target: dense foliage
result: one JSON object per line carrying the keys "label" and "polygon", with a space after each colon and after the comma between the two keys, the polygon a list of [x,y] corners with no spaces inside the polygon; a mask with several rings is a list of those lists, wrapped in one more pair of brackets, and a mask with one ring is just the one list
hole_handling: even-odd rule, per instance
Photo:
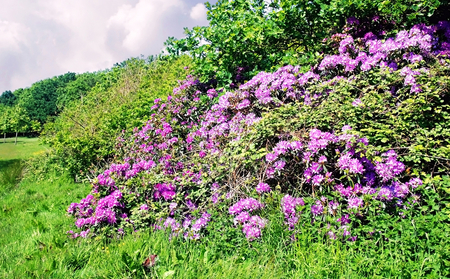
{"label": "dense foliage", "polygon": [[[80,170],[84,171],[93,165],[101,163],[114,155],[113,148],[115,140],[122,130],[131,128],[145,123],[149,117],[153,101],[157,98],[166,97],[178,80],[184,77],[186,71],[184,67],[189,65],[190,60],[187,56],[171,59],[131,59],[122,63],[118,64],[109,71],[103,74],[95,86],[78,100],[69,104],[55,121],[47,124],[44,130],[44,141],[54,148],[56,155],[61,158],[63,166],[73,175],[80,174]],[[81,80],[82,84],[78,83],[72,83],[65,89],[67,98],[77,94],[79,85],[83,88],[83,84],[88,83],[91,78],[88,74]]]}
{"label": "dense foliage", "polygon": [[[315,232],[319,238],[370,245],[381,240],[421,239],[431,227],[424,225],[432,219],[444,237],[434,238],[432,251],[442,260],[449,256],[448,243],[448,218],[442,212],[448,201],[448,176],[449,166],[449,102],[448,80],[450,29],[449,22],[440,22],[437,26],[415,25],[411,29],[399,31],[393,38],[369,32],[358,37],[347,33],[334,34],[330,39],[331,54],[327,55],[307,72],[301,72],[299,67],[285,66],[272,73],[262,72],[232,92],[226,92],[219,97],[215,89],[206,87],[191,76],[177,87],[165,102],[155,99],[150,120],[132,135],[119,137],[116,148],[117,159],[92,180],[93,192],[79,203],[72,203],[67,211],[76,217],[77,232],[70,231],[73,237],[118,236],[138,230],[168,229],[172,237],[183,236],[188,239],[240,229],[249,241],[261,238],[269,223],[268,214],[278,209],[293,240],[307,232]],[[423,225],[418,233],[410,226],[404,232],[395,222]],[[443,270],[444,261],[440,261],[438,270]],[[214,226],[215,221],[226,226]],[[359,25],[356,20],[348,25]]]}
{"label": "dense foliage", "polygon": [[354,1],[338,0],[314,1],[273,0],[269,1],[251,0],[222,0],[213,5],[207,4],[209,25],[185,30],[186,38],[180,39],[170,38],[166,43],[169,53],[189,52],[195,59],[195,73],[204,80],[215,77],[221,86],[228,86],[237,77],[246,77],[238,69],[243,66],[245,70],[251,76],[260,71],[272,71],[281,65],[291,64],[298,65],[306,65],[320,57],[320,53],[324,51],[322,40],[334,31],[339,30],[345,23],[347,18],[352,17],[368,20],[375,15],[381,20],[377,24],[390,25],[385,31],[399,30],[410,27],[416,23],[429,21],[435,23],[442,18],[446,19],[449,6],[448,1],[407,1],[403,0],[387,1]]}

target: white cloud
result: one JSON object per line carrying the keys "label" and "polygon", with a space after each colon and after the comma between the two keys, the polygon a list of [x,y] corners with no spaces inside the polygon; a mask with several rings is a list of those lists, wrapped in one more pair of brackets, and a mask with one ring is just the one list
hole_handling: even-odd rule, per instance
{"label": "white cloud", "polygon": [[126,35],[122,42],[123,47],[130,51],[135,52],[146,48],[146,45],[150,44],[155,37],[158,37],[160,32],[165,29],[170,28],[171,24],[166,21],[174,21],[176,18],[170,18],[174,15],[182,16],[184,5],[182,1],[178,0],[140,0],[134,7],[130,5],[124,5],[120,7],[116,14],[111,17],[108,21],[108,27],[111,28],[117,27],[121,28],[125,31]]}
{"label": "white cloud", "polygon": [[29,30],[24,26],[20,24],[14,22],[4,21],[0,20],[0,48],[3,52],[5,50],[20,51],[21,45],[26,44],[26,37]]}
{"label": "white cloud", "polygon": [[112,67],[113,64],[135,56],[158,54],[163,47],[163,42],[170,36],[183,37],[183,27],[191,27],[205,23],[206,9],[203,4],[195,5],[198,0],[78,0],[0,0],[0,70],[0,92],[29,86],[34,82],[70,71],[75,72],[94,71]]}
{"label": "white cloud", "polygon": [[205,22],[206,20],[207,14],[207,10],[204,4],[203,3],[199,3],[192,7],[192,8],[190,12],[190,17],[195,20],[198,21]]}

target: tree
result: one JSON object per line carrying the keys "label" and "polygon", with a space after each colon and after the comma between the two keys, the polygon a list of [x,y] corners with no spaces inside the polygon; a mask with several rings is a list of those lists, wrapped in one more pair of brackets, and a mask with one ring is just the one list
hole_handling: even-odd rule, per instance
{"label": "tree", "polygon": [[15,140],[15,146],[17,143],[18,133],[21,132],[25,131],[30,128],[32,127],[32,123],[36,123],[38,121],[31,121],[29,116],[28,115],[26,110],[23,106],[19,105],[17,105],[12,108],[11,107],[11,112],[9,114],[10,118],[9,119],[10,130],[15,132],[16,133]]}
{"label": "tree", "polygon": [[99,82],[102,74],[100,71],[96,73],[84,73],[76,76],[76,79],[69,82],[63,87],[59,87],[57,90],[57,104],[56,102],[57,108],[61,111],[66,106],[74,100],[78,100],[84,96],[86,96],[89,91]]}
{"label": "tree", "polygon": [[448,7],[448,1],[424,0],[419,1],[401,0],[394,0],[390,1],[378,0],[371,1],[361,0],[350,1],[346,0],[313,0],[309,1],[287,0],[220,0],[214,5],[207,3],[209,26],[197,27],[190,29],[185,29],[186,38],[178,40],[170,37],[166,42],[167,51],[172,54],[177,55],[186,51],[195,58],[195,71],[206,80],[215,77],[221,86],[229,85],[236,77],[238,67],[245,67],[251,76],[260,71],[271,71],[279,66],[288,64],[307,65],[315,58],[319,57],[322,46],[322,40],[333,32],[342,28],[349,17],[365,18],[377,15],[390,22],[396,22],[403,25],[409,25],[430,20],[435,10]]}
{"label": "tree", "polygon": [[74,73],[68,73],[63,75],[43,80],[35,83],[29,88],[24,89],[19,96],[19,101],[23,106],[27,112],[31,120],[39,121],[41,124],[46,122],[48,116],[56,116],[60,111],[57,106],[58,92],[58,88],[63,88],[71,81],[75,80],[76,76]]}
{"label": "tree", "polygon": [[10,131],[10,121],[9,117],[11,108],[0,104],[0,130],[4,135],[4,137],[3,142],[6,143],[6,133]]}
{"label": "tree", "polygon": [[0,104],[11,107],[12,106],[16,103],[16,97],[12,92],[8,90],[8,91],[3,92],[0,96]]}

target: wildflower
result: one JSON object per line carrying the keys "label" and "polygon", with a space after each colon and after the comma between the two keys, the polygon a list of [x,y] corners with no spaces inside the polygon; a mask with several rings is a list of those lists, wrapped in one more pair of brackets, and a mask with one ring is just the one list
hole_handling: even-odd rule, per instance
{"label": "wildflower", "polygon": [[280,160],[276,162],[275,161],[274,165],[273,165],[275,169],[280,170],[284,168],[286,164],[286,162],[282,160]]}
{"label": "wildflower", "polygon": [[270,192],[271,190],[269,185],[265,183],[262,182],[258,184],[256,188],[257,193],[261,194],[262,193],[266,192]]}
{"label": "wildflower", "polygon": [[348,199],[348,207],[349,209],[361,207],[363,206],[363,200],[361,198],[357,197],[353,197]]}
{"label": "wildflower", "polygon": [[266,161],[268,162],[272,162],[276,160],[278,156],[276,154],[272,153],[268,153],[266,156]]}
{"label": "wildflower", "polygon": [[323,207],[320,201],[318,199],[315,204],[311,206],[311,213],[316,216],[319,215],[321,215],[323,212]]}

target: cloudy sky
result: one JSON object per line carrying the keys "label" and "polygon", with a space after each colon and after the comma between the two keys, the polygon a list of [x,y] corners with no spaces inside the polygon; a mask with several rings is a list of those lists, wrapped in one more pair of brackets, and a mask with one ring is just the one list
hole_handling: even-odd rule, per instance
{"label": "cloudy sky", "polygon": [[112,67],[114,63],[120,62],[130,57],[157,54],[162,50],[164,41],[170,36],[179,38],[183,36],[183,27],[190,27],[207,24],[205,7],[202,0],[0,0],[0,92],[29,86],[36,81],[71,71],[77,73],[101,70]]}

